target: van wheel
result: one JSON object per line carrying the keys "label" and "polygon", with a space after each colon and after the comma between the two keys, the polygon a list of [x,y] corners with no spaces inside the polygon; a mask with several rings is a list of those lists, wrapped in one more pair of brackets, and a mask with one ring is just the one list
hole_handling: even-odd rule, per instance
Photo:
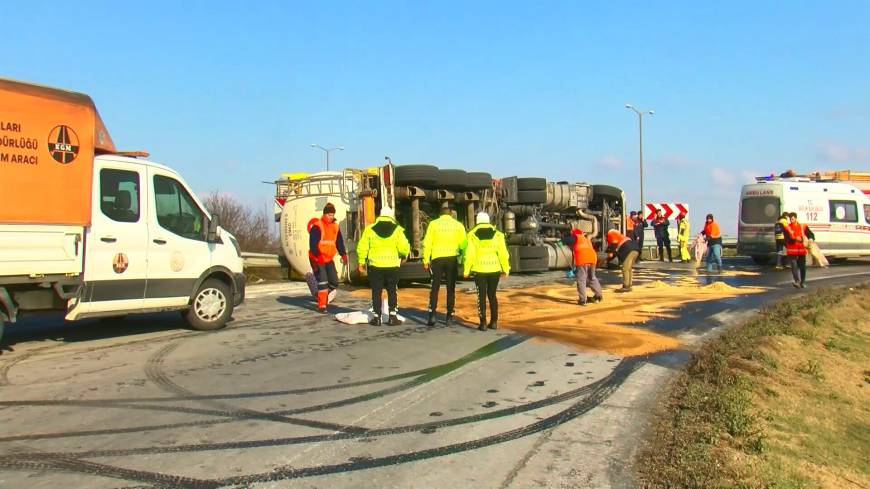
{"label": "van wheel", "polygon": [[223,328],[226,324],[233,311],[233,306],[229,287],[224,283],[216,279],[208,279],[203,282],[194,296],[190,308],[183,313],[188,324],[194,329],[203,331],[208,330],[215,330]]}

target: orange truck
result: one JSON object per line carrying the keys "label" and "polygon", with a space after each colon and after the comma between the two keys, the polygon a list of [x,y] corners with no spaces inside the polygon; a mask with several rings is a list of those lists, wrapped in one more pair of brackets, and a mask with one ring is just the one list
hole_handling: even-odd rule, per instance
{"label": "orange truck", "polygon": [[180,309],[194,329],[222,328],[245,296],[241,252],[234,237],[219,226],[218,217],[211,215],[178,173],[166,166],[142,159],[147,152],[118,152],[91,98],[83,94],[0,78],[0,338],[6,323],[14,323],[21,313],[60,309],[68,320]]}

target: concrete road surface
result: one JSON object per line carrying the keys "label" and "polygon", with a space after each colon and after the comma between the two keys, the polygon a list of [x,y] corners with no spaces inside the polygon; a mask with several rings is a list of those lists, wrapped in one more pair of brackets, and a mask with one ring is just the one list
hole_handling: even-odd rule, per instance
{"label": "concrete road surface", "polygon": [[[186,330],[175,313],[70,325],[54,319],[33,320],[8,328],[0,357],[0,488],[239,487],[374,487],[425,488],[634,487],[631,463],[651,402],[673,369],[690,357],[685,350],[629,358],[524,336],[504,330],[481,332],[461,326],[426,328],[420,311],[407,311],[408,324],[398,327],[347,326],[313,312],[304,284],[251,287],[251,295],[227,330],[203,333]],[[702,283],[722,280],[731,285],[763,285],[776,287],[762,294],[686,305],[677,318],[654,320],[642,326],[680,338],[688,348],[713,330],[747,317],[763,303],[830,284],[856,283],[870,279],[870,262],[852,261],[823,270],[810,269],[810,287],[803,291],[792,290],[788,272],[765,271],[761,276],[709,276],[679,264],[642,263],[636,279],[640,283],[653,277],[694,277]],[[563,274],[555,272],[531,277],[511,277],[506,287],[563,281]],[[336,302],[341,310],[362,309],[367,303],[344,292]],[[726,261],[731,270],[760,271],[742,259]],[[618,283],[616,272],[602,272],[604,283]]]}

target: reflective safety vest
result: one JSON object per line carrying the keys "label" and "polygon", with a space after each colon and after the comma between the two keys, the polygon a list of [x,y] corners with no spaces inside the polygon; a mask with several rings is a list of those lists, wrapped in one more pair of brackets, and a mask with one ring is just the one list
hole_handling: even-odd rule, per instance
{"label": "reflective safety vest", "polygon": [[617,249],[624,243],[630,240],[629,238],[615,230],[609,230],[606,236],[607,243],[611,245],[615,245]]}
{"label": "reflective safety vest", "polygon": [[339,225],[337,221],[328,223],[322,218],[312,223],[312,227],[317,227],[320,231],[320,240],[318,243],[319,256],[314,256],[309,250],[309,257],[313,260],[320,264],[324,264],[332,262],[337,252],[337,246],[336,242],[339,231]]}
{"label": "reflective safety vest", "polygon": [[719,226],[715,221],[705,224],[704,231],[705,236],[709,239],[716,239],[721,237],[721,234]]}
{"label": "reflective safety vest", "polygon": [[681,219],[678,226],[678,242],[688,242],[690,233],[690,227],[689,223],[687,219]]}
{"label": "reflective safety vest", "polygon": [[358,262],[381,268],[392,268],[400,266],[402,258],[407,256],[410,252],[410,245],[402,227],[397,224],[394,219],[387,217],[378,217],[374,223],[366,227],[357,246]]}
{"label": "reflective safety vest", "polygon": [[596,265],[598,260],[598,256],[590,240],[584,235],[579,233],[579,230],[575,230],[571,232],[575,236],[575,240],[573,248],[574,262],[576,266],[591,265]]}
{"label": "reflective safety vest", "polygon": [[509,273],[510,269],[509,255],[505,241],[504,234],[495,229],[491,224],[478,224],[467,235],[467,244],[463,258],[464,275],[468,275],[472,271],[480,273],[494,273],[498,272]]}
{"label": "reflective safety vest", "polygon": [[445,257],[454,257],[460,255],[465,246],[466,238],[466,234],[465,227],[458,221],[449,215],[442,215],[437,219],[430,222],[427,228],[423,244],[423,255],[422,260],[424,264],[428,264],[434,259]]}
{"label": "reflective safety vest", "polygon": [[805,244],[806,226],[797,222],[789,223],[784,229],[789,236],[785,243],[787,255],[792,256],[803,256],[807,255],[807,250]]}

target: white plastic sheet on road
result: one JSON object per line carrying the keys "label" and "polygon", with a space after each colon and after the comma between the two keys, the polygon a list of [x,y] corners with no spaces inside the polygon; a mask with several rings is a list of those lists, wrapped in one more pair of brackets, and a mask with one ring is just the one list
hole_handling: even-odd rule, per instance
{"label": "white plastic sheet on road", "polygon": [[[338,313],[334,315],[335,319],[346,324],[366,324],[375,317],[374,311],[371,308],[365,311],[355,311],[347,313]],[[381,319],[385,325],[389,320],[389,316],[388,312],[382,312]],[[389,311],[388,307],[388,303],[385,298],[382,303],[382,311]],[[397,318],[404,323],[406,319],[402,316],[397,314]]]}

